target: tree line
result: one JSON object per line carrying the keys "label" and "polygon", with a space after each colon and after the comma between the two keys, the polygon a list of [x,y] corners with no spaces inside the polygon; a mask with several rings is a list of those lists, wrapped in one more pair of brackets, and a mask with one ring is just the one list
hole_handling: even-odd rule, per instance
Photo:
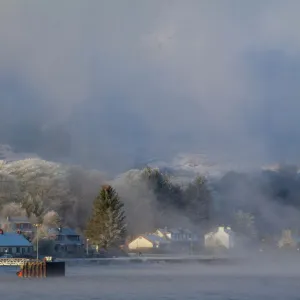
{"label": "tree line", "polygon": [[[0,165],[0,201],[1,215],[25,215],[37,222],[43,222],[51,225],[60,224],[74,228],[96,242],[95,234],[99,234],[97,243],[103,247],[109,247],[122,241],[126,235],[132,236],[145,232],[150,232],[159,227],[188,227],[201,234],[217,225],[230,225],[236,232],[249,236],[258,237],[274,233],[286,228],[299,228],[300,188],[300,181],[296,167],[284,166],[275,171],[265,171],[253,173],[245,173],[229,172],[220,178],[207,178],[203,176],[198,176],[186,184],[176,182],[174,176],[149,167],[142,170],[131,170],[111,180],[106,180],[102,174],[97,172],[88,172],[76,167],[64,167],[60,165],[47,162],[30,160],[11,164]],[[104,182],[108,183],[105,188],[98,189]]]}

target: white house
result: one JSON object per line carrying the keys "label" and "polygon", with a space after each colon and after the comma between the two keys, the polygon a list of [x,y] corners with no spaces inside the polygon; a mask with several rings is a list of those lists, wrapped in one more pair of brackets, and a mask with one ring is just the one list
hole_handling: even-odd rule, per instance
{"label": "white house", "polygon": [[160,249],[164,249],[168,246],[169,242],[165,239],[157,235],[151,234],[144,234],[146,235],[141,235],[136,238],[128,244],[128,249],[131,250],[147,250]]}
{"label": "white house", "polygon": [[12,232],[4,232],[1,228],[0,231],[0,253],[5,254],[3,253],[8,253],[14,255],[28,255],[32,254],[33,250],[33,245],[21,234],[16,233]]}
{"label": "white house", "polygon": [[205,235],[205,247],[210,248],[214,248],[223,247],[227,249],[233,248],[235,243],[235,237],[233,232],[230,227],[218,227],[216,231],[213,231]]}
{"label": "white house", "polygon": [[282,233],[282,235],[278,242],[278,247],[281,248],[299,248],[300,242],[300,237],[292,232],[291,230],[283,230]]}

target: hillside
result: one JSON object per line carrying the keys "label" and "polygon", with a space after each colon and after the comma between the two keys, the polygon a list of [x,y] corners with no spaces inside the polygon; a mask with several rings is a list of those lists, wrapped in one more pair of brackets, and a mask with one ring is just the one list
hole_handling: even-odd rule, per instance
{"label": "hillside", "polygon": [[287,166],[273,165],[250,169],[235,168],[229,164],[214,163],[202,155],[179,155],[168,162],[153,160],[147,164],[151,168],[139,169],[133,169],[119,175],[112,179],[107,178],[104,174],[96,170],[86,170],[80,167],[66,165],[37,158],[18,159],[10,148],[2,147],[2,152],[14,159],[4,161],[0,161],[0,197],[1,215],[10,214],[25,214],[24,210],[20,212],[20,205],[24,200],[37,201],[44,212],[51,210],[57,211],[66,225],[83,230],[88,219],[93,201],[102,184],[106,182],[115,187],[125,205],[128,225],[131,233],[151,230],[156,226],[172,226],[201,227],[202,221],[209,218],[216,224],[222,223],[235,224],[235,212],[242,211],[253,214],[261,232],[288,227],[300,227],[300,216],[299,212],[300,204],[300,184],[299,171],[296,166]]}

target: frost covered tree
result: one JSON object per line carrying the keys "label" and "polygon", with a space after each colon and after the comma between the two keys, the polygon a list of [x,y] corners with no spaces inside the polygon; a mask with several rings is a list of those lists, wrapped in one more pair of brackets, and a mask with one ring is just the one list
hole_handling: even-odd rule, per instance
{"label": "frost covered tree", "polygon": [[[20,193],[18,183],[16,179],[13,175],[8,174],[1,169],[1,164],[0,166],[0,207],[8,203],[15,202],[17,202]],[[3,164],[2,167],[4,166]]]}
{"label": "frost covered tree", "polygon": [[93,206],[92,214],[86,228],[86,236],[90,241],[90,243],[98,247],[106,249],[120,245],[124,241],[126,233],[125,215],[123,207],[124,206],[115,190],[109,185],[103,186],[95,200]]}
{"label": "frost covered tree", "polygon": [[[26,211],[27,215],[36,222],[36,217],[34,211],[40,216],[42,209],[44,213],[53,210],[57,212],[63,221],[64,225],[82,230],[85,228],[94,197],[97,195],[99,184],[104,181],[104,175],[100,172],[87,170],[77,167],[72,167],[61,164],[38,159],[27,159],[11,162],[4,162],[0,160],[0,210],[7,204],[15,202],[22,205]],[[86,199],[92,199],[88,201]]]}
{"label": "frost covered tree", "polygon": [[44,204],[40,195],[33,195],[27,192],[21,202],[21,206],[26,212],[26,214],[28,218],[33,217],[35,218],[37,223],[42,224],[43,222],[43,218],[45,213],[45,209]]}
{"label": "frost covered tree", "polygon": [[43,221],[43,225],[47,227],[59,227],[61,225],[62,221],[60,217],[56,211],[52,210],[50,211],[48,211],[44,216]]}
{"label": "frost covered tree", "polygon": [[1,210],[0,215],[2,217],[16,217],[25,216],[25,212],[23,208],[21,207],[19,203],[12,202],[4,205],[3,206]]}

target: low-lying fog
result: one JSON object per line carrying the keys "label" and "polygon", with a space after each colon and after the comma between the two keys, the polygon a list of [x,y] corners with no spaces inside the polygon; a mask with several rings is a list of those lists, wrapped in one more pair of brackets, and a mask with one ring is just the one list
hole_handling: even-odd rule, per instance
{"label": "low-lying fog", "polygon": [[230,265],[205,265],[196,263],[186,264],[171,264],[167,263],[149,264],[145,263],[140,264],[77,266],[68,267],[66,278],[42,279],[21,279],[16,277],[14,273],[15,269],[0,269],[0,285],[1,299],[12,300],[26,299],[35,300],[66,299],[87,300],[106,299],[130,300],[137,299],[170,299],[178,300],[197,299],[256,299],[299,299],[300,259],[300,258],[284,259],[272,259],[257,261],[251,261]]}

